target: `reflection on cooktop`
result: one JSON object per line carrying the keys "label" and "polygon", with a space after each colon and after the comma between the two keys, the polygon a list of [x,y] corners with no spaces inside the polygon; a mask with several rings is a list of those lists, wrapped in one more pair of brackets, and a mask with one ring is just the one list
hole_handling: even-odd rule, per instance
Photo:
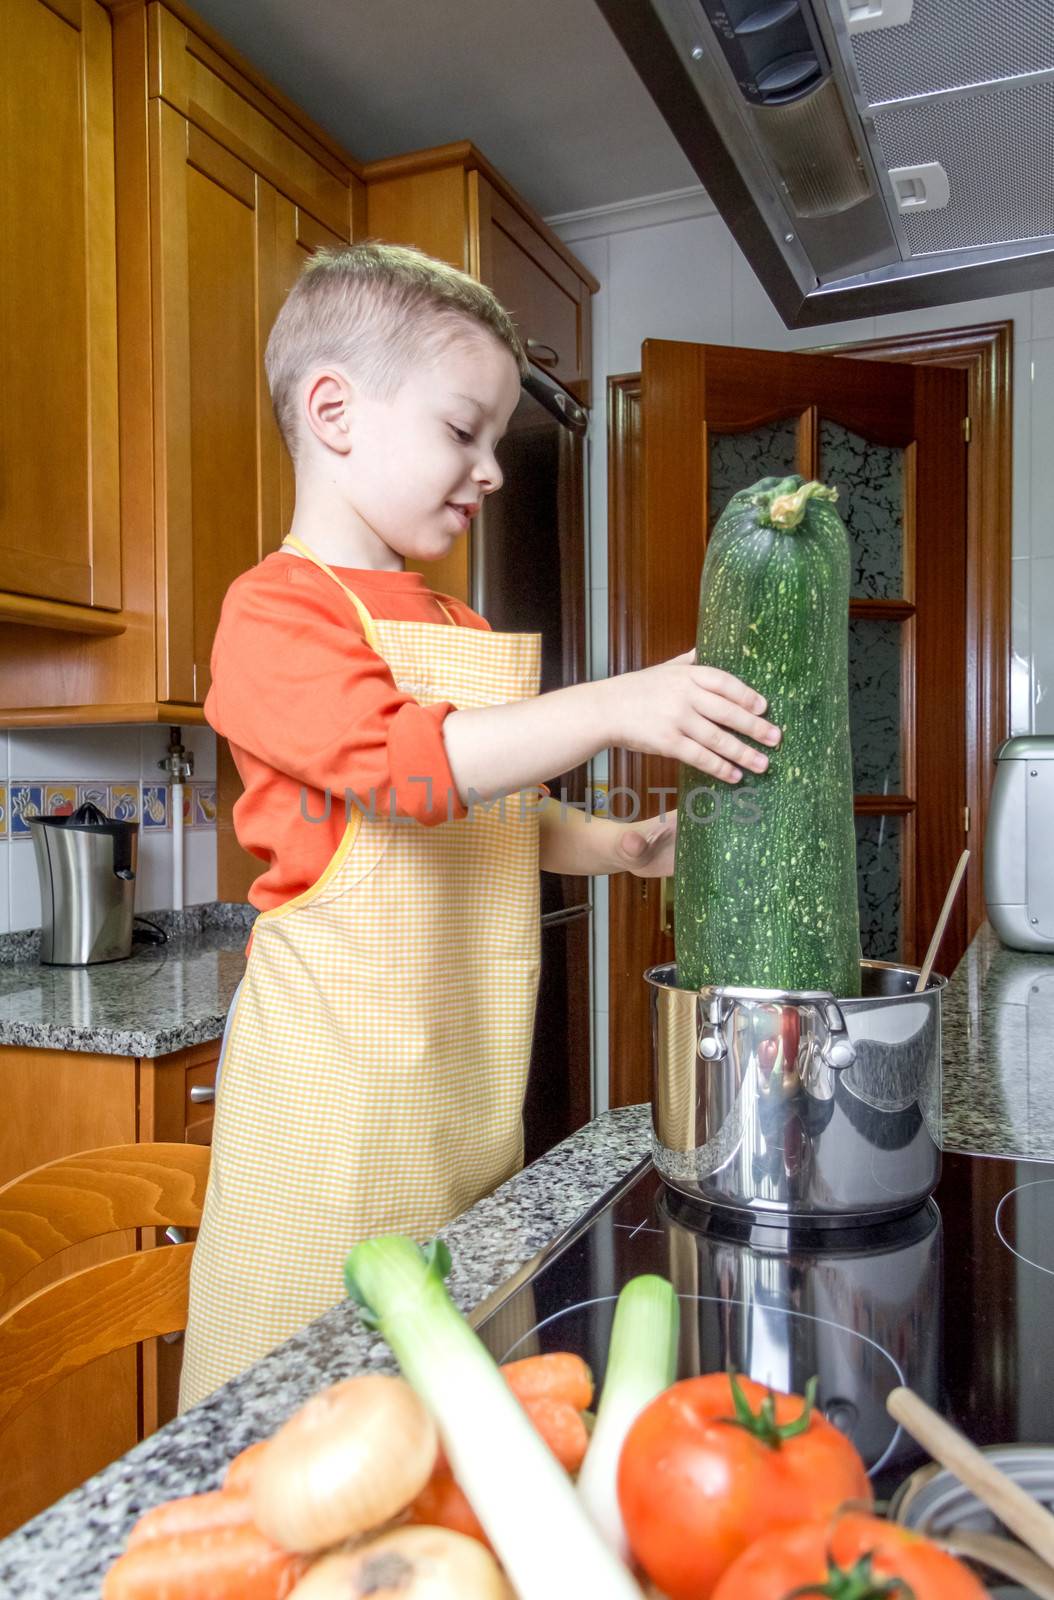
{"label": "reflection on cooktop", "polygon": [[1044,1179],[1018,1185],[1002,1197],[996,1210],[996,1230],[1003,1243],[1025,1264],[1054,1276],[1054,1179]]}
{"label": "reflection on cooktop", "polygon": [[667,1189],[647,1162],[618,1187],[479,1326],[480,1335],[500,1361],[560,1347],[579,1351],[601,1381],[618,1289],[637,1272],[658,1272],[671,1279],[682,1301],[679,1377],[733,1366],[758,1381],[801,1394],[813,1374],[819,1377],[818,1403],[859,1448],[881,1499],[924,1457],[888,1416],[884,1403],[891,1388],[905,1382],[980,1442],[1054,1442],[1054,1388],[1046,1380],[1043,1350],[1054,1319],[1054,1228],[1040,1223],[1041,1210],[1054,1224],[1054,1179],[1042,1164],[948,1155],[935,1201],[898,1222],[811,1233],[732,1224]]}

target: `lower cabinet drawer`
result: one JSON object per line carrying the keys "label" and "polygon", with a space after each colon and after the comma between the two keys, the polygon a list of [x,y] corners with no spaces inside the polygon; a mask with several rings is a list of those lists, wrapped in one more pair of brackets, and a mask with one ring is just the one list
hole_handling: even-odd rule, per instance
{"label": "lower cabinet drawer", "polygon": [[205,1062],[187,1068],[185,1076],[185,1096],[184,1109],[186,1142],[204,1145],[211,1144],[214,1114],[215,1082],[218,1065],[218,1056]]}

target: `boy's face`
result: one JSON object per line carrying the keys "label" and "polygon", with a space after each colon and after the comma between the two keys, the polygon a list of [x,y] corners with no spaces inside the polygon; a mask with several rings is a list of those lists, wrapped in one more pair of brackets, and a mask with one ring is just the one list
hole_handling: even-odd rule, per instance
{"label": "boy's face", "polygon": [[377,401],[353,391],[348,401],[350,449],[338,459],[342,494],[363,535],[371,534],[404,560],[433,560],[443,557],[466,529],[485,497],[500,488],[503,478],[494,453],[520,398],[520,377],[514,357],[495,337],[471,332],[445,349],[433,363],[412,369],[393,398]]}

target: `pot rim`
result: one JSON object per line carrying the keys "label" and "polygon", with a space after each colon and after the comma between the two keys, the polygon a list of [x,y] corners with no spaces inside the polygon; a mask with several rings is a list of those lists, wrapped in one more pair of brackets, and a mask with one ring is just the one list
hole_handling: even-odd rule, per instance
{"label": "pot rim", "polygon": [[[843,1008],[868,1008],[940,994],[950,981],[944,975],[931,971],[925,990],[918,994],[912,989],[900,994],[861,995],[841,998],[829,990],[796,990],[728,985],[703,985],[696,989],[685,987],[669,979],[677,973],[677,962],[655,964],[644,971],[643,977],[654,989],[689,994],[705,1000],[721,997],[757,1004],[823,1005],[832,1002]],[[893,972],[916,978],[922,968],[890,962],[874,960],[860,960],[861,969]]]}

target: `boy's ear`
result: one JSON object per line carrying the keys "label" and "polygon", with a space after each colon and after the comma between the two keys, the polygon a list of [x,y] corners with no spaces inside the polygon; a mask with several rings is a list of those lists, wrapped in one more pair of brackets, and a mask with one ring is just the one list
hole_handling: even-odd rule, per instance
{"label": "boy's ear", "polygon": [[352,393],[348,381],[339,371],[327,370],[315,374],[310,381],[305,397],[305,408],[308,425],[313,433],[324,445],[340,454],[347,454],[351,448],[351,427]]}

